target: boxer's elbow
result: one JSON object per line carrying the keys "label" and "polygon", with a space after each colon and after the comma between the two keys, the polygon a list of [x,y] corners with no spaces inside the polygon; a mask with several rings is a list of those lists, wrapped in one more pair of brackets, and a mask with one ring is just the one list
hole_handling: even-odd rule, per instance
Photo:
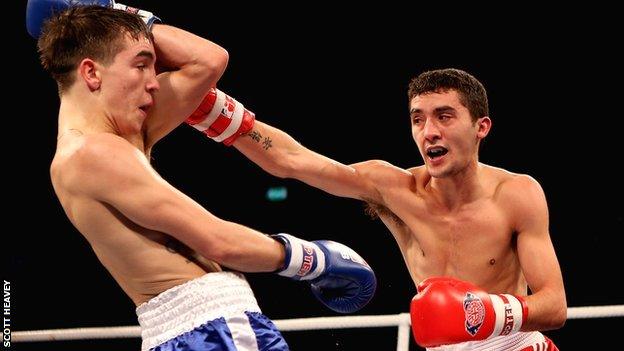
{"label": "boxer's elbow", "polygon": [[564,304],[558,304],[558,308],[554,311],[552,320],[551,321],[550,329],[558,329],[563,327],[567,319],[567,306]]}
{"label": "boxer's elbow", "polygon": [[540,324],[539,330],[545,331],[546,330],[552,330],[559,329],[563,327],[567,319],[567,307],[565,303],[555,303],[551,305],[551,309],[546,313],[546,317]]}
{"label": "boxer's elbow", "polygon": [[209,60],[207,60],[206,64],[209,71],[212,71],[214,75],[218,75],[219,79],[224,72],[228,64],[229,60],[229,54],[226,49],[219,46],[213,50]]}
{"label": "boxer's elbow", "polygon": [[552,304],[553,308],[553,317],[551,323],[552,329],[558,329],[564,326],[567,319],[568,308],[567,307],[567,300],[565,295],[565,291],[561,288],[555,296],[554,300],[557,301]]}
{"label": "boxer's elbow", "polygon": [[196,79],[196,80],[201,81],[205,88],[206,91],[215,86],[217,81],[221,78],[228,64],[229,58],[228,52],[223,48],[219,46],[215,46],[200,53],[198,53],[193,62],[186,71]]}

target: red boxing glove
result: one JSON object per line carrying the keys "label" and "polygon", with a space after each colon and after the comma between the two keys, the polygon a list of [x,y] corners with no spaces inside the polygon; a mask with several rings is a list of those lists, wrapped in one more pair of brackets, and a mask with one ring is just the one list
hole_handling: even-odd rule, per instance
{"label": "red boxing glove", "polygon": [[528,316],[528,307],[522,298],[506,294],[489,294],[473,284],[452,278],[440,277],[426,279],[417,286],[418,293],[412,300],[410,308],[412,329],[415,340],[420,347],[432,347],[463,342],[482,340],[497,336],[507,335],[519,331],[521,326]]}
{"label": "red boxing glove", "polygon": [[217,142],[222,142],[229,147],[239,136],[248,132],[252,129],[255,119],[255,114],[245,109],[243,105],[237,101],[216,88],[212,88],[204,98],[200,105],[192,115],[187,118],[186,123],[192,126]]}

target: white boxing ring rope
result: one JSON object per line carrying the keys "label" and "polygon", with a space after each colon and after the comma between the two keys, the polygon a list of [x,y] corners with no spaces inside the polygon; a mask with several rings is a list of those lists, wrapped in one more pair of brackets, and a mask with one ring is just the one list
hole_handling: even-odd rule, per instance
{"label": "white boxing ring rope", "polygon": [[[409,347],[410,329],[410,319],[409,312],[391,315],[341,316],[337,317],[321,317],[275,320],[273,321],[280,331],[292,331],[334,329],[380,327],[398,327],[397,351],[407,351]],[[118,327],[100,327],[45,330],[14,331],[10,339],[14,342],[23,342],[69,340],[127,338],[140,338],[140,326],[120,326]],[[578,319],[624,317],[624,305],[608,305],[602,306],[568,307],[568,319]]]}

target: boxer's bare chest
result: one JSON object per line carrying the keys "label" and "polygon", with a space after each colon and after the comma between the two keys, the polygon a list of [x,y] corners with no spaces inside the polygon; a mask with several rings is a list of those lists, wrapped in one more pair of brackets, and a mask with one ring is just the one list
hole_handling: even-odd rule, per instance
{"label": "boxer's bare chest", "polygon": [[508,213],[491,197],[484,197],[450,209],[426,197],[419,197],[406,193],[388,197],[388,207],[379,207],[375,210],[396,239],[413,279],[419,281],[430,276],[454,276],[487,285],[498,276],[508,270],[516,271],[518,266],[514,233]]}

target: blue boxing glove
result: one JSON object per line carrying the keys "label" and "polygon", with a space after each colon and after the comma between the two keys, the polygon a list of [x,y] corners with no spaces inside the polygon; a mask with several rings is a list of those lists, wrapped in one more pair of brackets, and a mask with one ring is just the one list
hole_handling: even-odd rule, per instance
{"label": "blue boxing glove", "polygon": [[111,0],[86,0],[82,1],[66,0],[28,0],[26,14],[26,24],[28,33],[34,38],[39,38],[44,22],[53,16],[73,6],[80,5],[98,5],[104,7],[112,6],[115,3]]}
{"label": "blue boxing glove", "polygon": [[105,7],[109,7],[137,14],[142,18],[149,28],[155,23],[162,21],[150,12],[133,8],[122,4],[118,4],[113,0],[28,0],[26,15],[26,24],[28,33],[35,39],[39,37],[44,23],[51,17],[73,6],[95,5]]}
{"label": "blue boxing glove", "polygon": [[376,287],[376,278],[374,272],[361,256],[345,245],[332,241],[325,240],[309,242],[287,234],[279,234],[271,236],[284,244],[286,252],[285,264],[277,273],[282,276],[297,280],[305,280],[310,282],[313,294],[326,306],[332,310],[341,313],[353,313],[364,307],[373,297]]}

